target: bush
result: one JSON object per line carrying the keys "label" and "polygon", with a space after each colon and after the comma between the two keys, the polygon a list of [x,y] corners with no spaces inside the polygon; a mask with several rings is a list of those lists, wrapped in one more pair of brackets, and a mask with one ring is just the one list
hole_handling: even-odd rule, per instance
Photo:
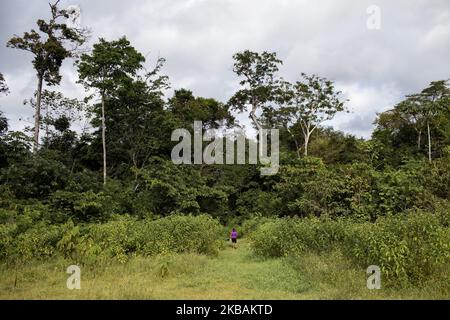
{"label": "bush", "polygon": [[[316,216],[351,217],[364,221],[374,222],[378,216],[388,214],[396,214],[406,210],[418,208],[432,210],[436,198],[447,199],[449,194],[448,189],[449,176],[448,171],[448,159],[438,159],[431,165],[424,161],[408,160],[398,169],[386,168],[382,171],[377,171],[371,164],[357,163],[324,167],[313,158],[308,160],[307,165],[285,165],[281,167],[278,181],[274,184],[271,192],[254,191],[243,193],[236,203],[253,204],[254,211],[264,213],[270,208],[276,208],[271,212],[279,216]],[[266,196],[261,198],[260,193]],[[249,214],[249,209],[244,214]]]}
{"label": "bush", "polygon": [[239,233],[239,236],[247,236],[257,230],[259,226],[266,222],[270,221],[270,218],[256,216],[258,217],[253,217],[244,221],[242,224],[241,229]]}
{"label": "bush", "polygon": [[22,261],[35,258],[40,259],[57,255],[82,263],[92,263],[114,259],[123,262],[127,261],[130,255],[153,255],[171,253],[194,253],[210,255],[216,255],[223,244],[222,227],[217,221],[206,215],[198,216],[172,216],[156,220],[139,220],[126,216],[117,216],[107,223],[99,224],[90,223],[85,225],[76,225],[70,220],[64,224],[50,224],[42,220],[20,231],[19,219],[0,225],[0,259],[8,261]]}
{"label": "bush", "polygon": [[43,199],[47,198],[50,194],[58,190],[64,189],[67,184],[70,173],[67,167],[57,161],[36,156],[37,157],[28,158],[21,162],[10,165],[7,170],[2,170],[0,173],[0,184],[3,184],[9,188],[16,198],[23,199],[31,199],[29,198]]}
{"label": "bush", "polygon": [[114,202],[110,196],[106,195],[102,192],[96,193],[92,191],[82,192],[57,191],[50,197],[50,204],[55,216],[59,217],[60,222],[64,222],[71,218],[76,221],[93,222],[106,221],[114,210]]}
{"label": "bush", "polygon": [[389,280],[400,282],[409,280],[418,283],[450,263],[450,235],[448,227],[444,227],[441,223],[439,216],[419,211],[397,216],[380,218],[376,224],[364,224],[352,227],[343,244],[345,254],[356,263],[364,267],[372,264],[379,265],[385,277]]}
{"label": "bush", "polygon": [[62,236],[62,226],[54,225],[50,225],[44,222],[40,222],[23,233],[19,234],[13,242],[13,247],[9,249],[9,256],[15,259],[24,261],[35,258],[38,259],[44,259],[53,256],[56,252],[56,247],[58,242]]}
{"label": "bush", "polygon": [[307,218],[274,219],[259,226],[251,236],[251,245],[254,252],[259,255],[267,257],[278,257],[294,255],[307,251],[322,252],[329,252],[333,249],[339,248],[345,256],[357,265],[366,268],[370,265],[379,265],[386,280],[391,283],[402,283],[406,281],[417,283],[434,273],[440,273],[450,262],[450,234],[448,226],[443,224],[442,216],[419,211],[415,212],[411,211],[406,214],[382,217],[375,223],[358,223],[343,219],[333,220],[329,219]]}
{"label": "bush", "polygon": [[177,253],[186,252],[216,255],[223,244],[221,233],[222,229],[219,223],[206,215],[194,216],[185,216],[177,215],[161,219],[150,221],[144,221],[136,237],[138,243],[144,243],[143,247],[137,251],[146,255],[151,255],[169,252],[173,252]]}
{"label": "bush", "polygon": [[262,191],[256,188],[252,188],[240,194],[236,201],[236,212],[237,216],[240,220],[240,222],[245,221],[256,214],[267,217],[274,216],[278,213],[279,206],[279,200],[273,193]]}
{"label": "bush", "polygon": [[10,257],[11,255],[11,250],[13,250],[14,246],[14,235],[17,231],[17,225],[15,224],[0,224],[0,259],[3,260]]}
{"label": "bush", "polygon": [[[307,250],[319,252],[328,251],[333,249],[335,243],[344,237],[345,224],[344,220],[321,219],[313,217],[314,218],[288,218],[273,220],[263,224],[251,235],[252,245],[255,252],[263,256],[279,257],[299,254]],[[268,244],[271,240],[276,243]]]}
{"label": "bush", "polygon": [[221,227],[217,221],[207,216],[172,216],[155,220],[138,220],[128,217],[121,217],[115,220],[102,224],[90,224],[85,231],[82,239],[77,245],[83,259],[89,258],[87,252],[94,254],[101,253],[99,258],[112,257],[124,263],[130,255],[153,255],[171,253],[184,253],[217,254],[222,244],[221,237]]}

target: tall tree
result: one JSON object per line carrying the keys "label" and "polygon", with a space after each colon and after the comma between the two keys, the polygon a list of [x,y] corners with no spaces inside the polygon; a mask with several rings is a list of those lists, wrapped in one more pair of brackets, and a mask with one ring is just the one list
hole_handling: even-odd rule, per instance
{"label": "tall tree", "polygon": [[[108,147],[109,165],[119,169],[111,174],[118,175],[124,174],[127,176],[130,172],[130,168],[140,169],[147,165],[149,159],[152,154],[163,154],[165,149],[171,145],[170,135],[173,129],[180,126],[171,126],[170,112],[164,109],[163,91],[169,87],[168,77],[159,73],[164,61],[163,57],[159,58],[155,68],[143,75],[139,75],[134,79],[130,78],[125,81],[121,81],[116,90],[108,96],[108,116],[105,121],[108,131],[107,141]],[[96,112],[96,122],[100,123],[101,114]]]}
{"label": "tall tree", "polygon": [[450,89],[447,81],[443,80],[431,82],[429,86],[422,91],[418,97],[422,99],[423,103],[422,111],[424,116],[427,129],[428,143],[428,158],[431,163],[432,157],[432,150],[431,125],[436,118],[443,112],[450,109]]}
{"label": "tall tree", "polygon": [[[278,59],[275,52],[271,53],[265,51],[261,53],[262,54],[246,50],[233,55],[234,63],[233,72],[242,79],[239,83],[241,87],[230,99],[228,103],[234,110],[238,110],[242,112],[250,109],[249,115],[258,131],[260,132],[262,128],[261,122],[257,118],[257,111],[266,108],[271,108],[270,103],[278,101],[279,85],[282,81],[275,76],[282,61]],[[260,144],[260,156],[262,153],[262,144]]]}
{"label": "tall tree", "polygon": [[302,72],[303,81],[298,81],[287,90],[291,91],[285,95],[290,97],[285,110],[280,112],[288,113],[293,125],[298,124],[300,125],[304,140],[304,155],[308,156],[308,146],[312,133],[325,121],[333,119],[336,113],[342,111],[346,111],[345,102],[341,100],[340,96],[341,92],[336,90],[332,81],[320,77],[316,75],[309,76]]}
{"label": "tall tree", "polygon": [[175,91],[173,97],[168,100],[168,110],[172,112],[175,117],[180,121],[185,128],[193,125],[193,121],[202,121],[203,129],[216,129],[222,126],[229,126],[235,121],[229,110],[229,106],[222,103],[212,98],[195,97],[190,90],[180,89]]}
{"label": "tall tree", "polygon": [[61,80],[60,68],[63,61],[67,58],[73,57],[78,51],[78,47],[82,45],[86,39],[86,31],[72,27],[68,27],[64,21],[70,17],[70,12],[64,9],[58,7],[59,0],[49,4],[51,12],[51,18],[47,21],[41,19],[37,20],[39,32],[32,28],[30,32],[25,32],[22,37],[16,35],[7,42],[7,47],[28,51],[34,55],[33,64],[37,77],[36,104],[34,134],[34,151],[37,151],[39,143],[39,132],[41,116],[41,96],[44,82],[50,86],[59,84]]}
{"label": "tall tree", "polygon": [[[45,90],[44,88],[41,95],[41,127],[44,131],[43,145],[45,146],[47,140],[48,140],[50,131],[49,127],[53,125],[55,120],[63,117],[68,119],[71,122],[82,119],[81,113],[86,107],[84,102],[74,98],[66,98],[61,92]],[[31,98],[24,101],[24,104],[28,104],[35,109],[37,103],[35,98]]]}
{"label": "tall tree", "polygon": [[422,102],[420,98],[416,96],[408,96],[407,99],[399,103],[394,109],[401,119],[403,119],[405,122],[413,127],[417,134],[417,148],[419,152],[421,149],[421,139],[424,126],[424,118],[422,110]]}
{"label": "tall tree", "polygon": [[144,56],[135,49],[125,37],[123,37],[115,41],[107,41],[101,38],[98,43],[94,44],[92,53],[88,54],[83,54],[78,65],[79,82],[83,84],[87,90],[92,89],[96,89],[101,96],[102,132],[103,160],[103,183],[106,184],[106,180],[107,174],[106,170],[107,166],[106,153],[106,134],[105,105],[109,95],[123,82],[129,80],[135,76],[138,70],[142,68],[142,64],[145,60]]}
{"label": "tall tree", "polygon": [[372,136],[384,145],[386,151],[389,150],[386,155],[390,162],[397,165],[401,164],[406,154],[413,155],[415,150],[422,152],[422,135],[424,134],[427,139],[426,148],[427,146],[426,154],[429,161],[435,156],[442,152],[444,146],[448,144],[449,139],[448,130],[450,127],[450,90],[447,81],[442,80],[431,82],[430,85],[419,93],[409,95],[392,109],[379,114],[375,122],[376,126]]}

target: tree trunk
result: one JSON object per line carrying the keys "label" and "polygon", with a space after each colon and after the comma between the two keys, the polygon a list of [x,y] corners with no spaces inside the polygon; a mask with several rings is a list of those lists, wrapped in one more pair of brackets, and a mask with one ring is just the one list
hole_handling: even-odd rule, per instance
{"label": "tree trunk", "polygon": [[105,114],[105,100],[104,93],[102,93],[102,135],[103,155],[103,184],[106,185],[106,136]]}
{"label": "tree trunk", "polygon": [[296,149],[296,153],[298,158],[300,159],[301,158],[300,151],[300,147],[298,145],[297,141],[295,141]]}
{"label": "tree trunk", "polygon": [[421,130],[419,130],[418,133],[418,149],[420,152],[421,144]]}
{"label": "tree trunk", "polygon": [[308,132],[305,136],[305,145],[304,143],[305,148],[304,151],[304,155],[305,157],[308,156],[308,147],[310,135],[310,132]]}
{"label": "tree trunk", "polygon": [[45,111],[45,119],[46,117],[45,124],[45,135],[46,145],[46,149],[48,149],[49,133],[49,115],[48,117],[49,111],[49,107],[47,104]]}
{"label": "tree trunk", "polygon": [[262,135],[262,127],[260,123],[258,121],[256,117],[256,115],[257,105],[253,105],[252,110],[250,113],[250,116],[252,120],[256,126],[258,130],[259,144],[258,148],[259,154],[260,159],[263,155]]}
{"label": "tree trunk", "polygon": [[37,153],[39,144],[39,137],[40,121],[41,103],[41,99],[43,80],[43,76],[39,74],[38,75],[38,83],[36,99],[35,121],[34,134],[34,144],[33,149],[34,153]]}
{"label": "tree trunk", "polygon": [[430,128],[429,121],[427,121],[427,125],[428,139],[428,157],[430,163],[431,161],[431,139]]}
{"label": "tree trunk", "polygon": [[300,148],[297,140],[294,135],[288,127],[286,125],[286,128],[288,132],[291,136],[294,141],[296,147],[296,151],[298,158],[302,157],[300,155]]}

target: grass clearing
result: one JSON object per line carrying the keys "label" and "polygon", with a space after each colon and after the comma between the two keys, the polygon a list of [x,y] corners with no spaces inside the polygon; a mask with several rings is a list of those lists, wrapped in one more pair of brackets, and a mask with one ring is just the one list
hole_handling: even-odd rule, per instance
{"label": "grass clearing", "polygon": [[251,253],[248,243],[244,239],[239,242],[236,250],[227,245],[216,258],[197,254],[172,254],[154,257],[134,257],[124,264],[114,263],[100,267],[81,267],[81,290],[68,290],[65,286],[69,275],[64,272],[70,263],[61,259],[43,263],[35,262],[18,269],[18,283],[14,289],[15,269],[0,265],[0,299],[7,299],[234,299],[424,299],[428,298],[445,299],[449,297],[449,283],[439,284],[432,283],[425,284],[423,288],[412,288],[367,290],[365,270],[360,270],[352,266],[337,251],[327,255],[305,253],[298,257],[260,259]]}

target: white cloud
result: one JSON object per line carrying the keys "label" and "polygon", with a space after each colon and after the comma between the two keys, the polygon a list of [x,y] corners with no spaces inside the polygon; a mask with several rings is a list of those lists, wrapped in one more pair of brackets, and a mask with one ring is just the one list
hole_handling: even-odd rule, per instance
{"label": "white cloud", "polygon": [[[236,89],[238,81],[232,72],[232,54],[242,49],[276,51],[284,63],[280,73],[289,80],[296,80],[301,72],[315,73],[336,81],[338,87],[348,96],[353,113],[340,115],[331,123],[338,129],[369,138],[375,114],[390,107],[406,94],[417,92],[431,81],[450,77],[450,1],[400,0],[396,1],[380,0],[376,3],[381,9],[381,30],[374,31],[366,29],[367,7],[373,4],[372,0],[350,1],[319,0],[315,1],[224,0],[208,1],[204,0],[100,1],[79,0],[77,4],[62,1],[65,5],[76,4],[82,8],[81,22],[93,30],[92,43],[101,37],[112,40],[125,34],[137,49],[147,55],[152,65],[159,54],[167,59],[164,71],[169,75],[173,88],[187,87],[196,94],[226,101]],[[11,127],[19,128],[17,105],[34,91],[34,75],[28,55],[0,46],[0,70],[7,75],[12,94],[0,100],[0,105],[10,119]],[[29,3],[25,0],[18,0],[4,5],[1,14],[0,41],[5,43],[10,35],[30,29],[37,18],[48,15],[46,1]],[[74,83],[77,77],[70,61],[63,66],[64,81],[58,88],[70,97],[84,95],[84,90]],[[239,117],[249,127],[246,114]]]}
{"label": "white cloud", "polygon": [[348,84],[342,84],[338,83],[337,88],[342,91],[344,97],[350,101],[347,104],[350,113],[342,113],[338,115],[329,123],[336,128],[345,132],[350,132],[358,137],[369,138],[373,127],[372,123],[375,118],[377,113],[385,111],[389,109],[399,101],[401,94],[394,84],[387,84],[380,87],[363,87],[356,83]]}

